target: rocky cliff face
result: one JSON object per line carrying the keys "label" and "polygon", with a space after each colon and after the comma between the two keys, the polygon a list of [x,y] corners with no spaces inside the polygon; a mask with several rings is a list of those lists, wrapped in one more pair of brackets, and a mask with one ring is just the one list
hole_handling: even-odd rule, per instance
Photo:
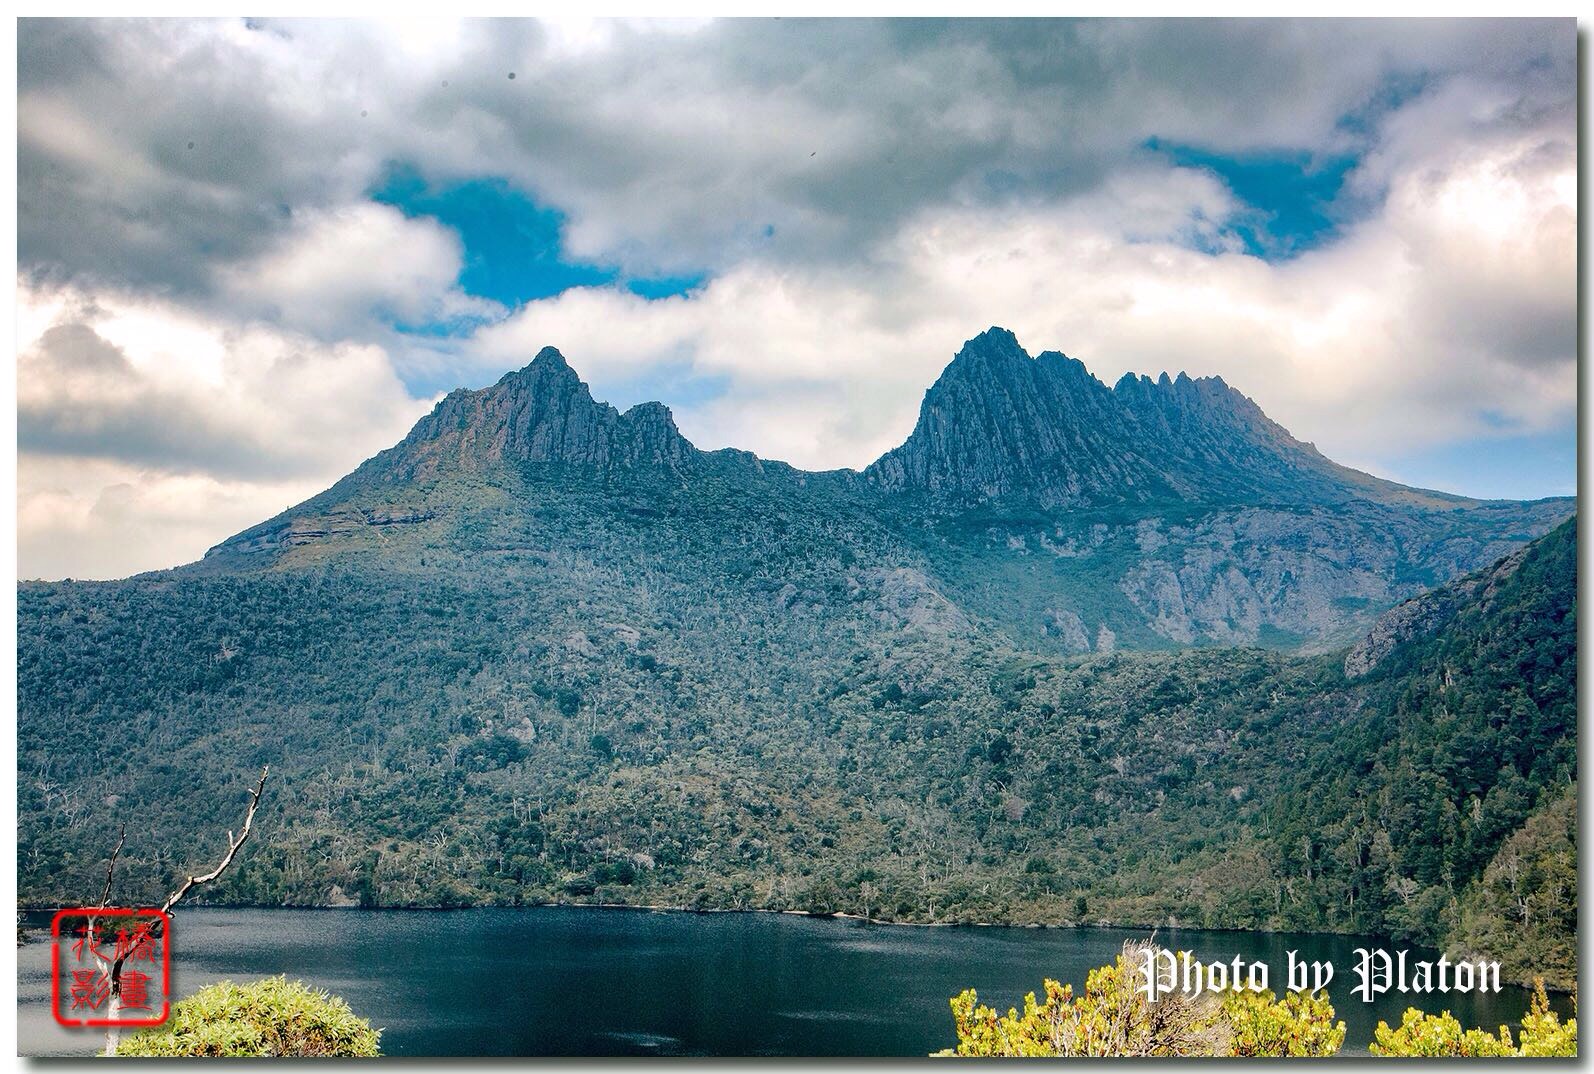
{"label": "rocky cliff face", "polygon": [[606,470],[635,467],[681,469],[699,453],[678,431],[668,408],[657,402],[643,403],[622,414],[610,405],[598,403],[558,350],[547,346],[525,368],[508,374],[490,388],[475,391],[459,390],[448,395],[399,445],[366,464],[396,480],[433,477],[448,470],[480,470],[505,462],[560,463]]}
{"label": "rocky cliff face", "polygon": [[993,327],[966,344],[925,397],[917,426],[906,442],[866,469],[865,476],[883,489],[920,491],[959,501],[1027,500],[1047,507],[1149,502],[1315,504],[1365,500],[1454,507],[1468,500],[1403,487],[1338,465],[1272,422],[1251,399],[1216,378],[1125,376],[1110,390],[1079,362],[1052,350],[1031,358],[1009,331]]}
{"label": "rocky cliff face", "polygon": [[1254,402],[1218,377],[1191,378],[1181,372],[1176,378],[1126,375],[1113,389],[1114,399],[1130,416],[1134,450],[1141,452],[1186,498],[1229,502],[1237,499],[1286,500],[1317,502],[1351,499],[1367,477],[1338,466],[1270,420]]}
{"label": "rocky cliff face", "polygon": [[970,500],[1026,497],[1054,506],[1092,501],[1142,501],[1174,493],[1165,476],[1131,445],[1136,435],[1128,415],[1109,390],[1079,362],[1053,351],[1032,359],[1009,331],[995,327],[968,342],[926,394],[917,426],[906,442],[867,468],[864,476],[883,488],[917,490]]}
{"label": "rocky cliff face", "polygon": [[[1031,358],[1010,331],[993,327],[965,344],[925,396],[918,424],[908,440],[864,470],[860,480],[874,489],[926,493],[953,509],[992,501],[1036,504],[1046,508],[1135,504],[1310,505],[1365,501],[1428,507],[1459,507],[1473,501],[1401,486],[1337,465],[1269,419],[1254,402],[1218,378],[1126,376],[1109,389],[1078,361],[1052,350]],[[486,389],[453,391],[397,445],[367,462],[351,478],[388,483],[431,480],[450,472],[481,472],[502,464],[551,463],[604,472],[639,469],[688,470],[707,459],[680,434],[667,407],[652,401],[623,412],[597,401],[557,349],[547,347],[531,363]],[[715,453],[759,468],[757,458],[730,451]]]}
{"label": "rocky cliff face", "polygon": [[1417,596],[1394,607],[1379,617],[1368,634],[1347,653],[1344,664],[1346,676],[1353,679],[1372,673],[1397,647],[1412,641],[1437,635],[1460,611],[1474,604],[1488,605],[1492,596],[1501,584],[1518,570],[1530,549],[1524,548],[1503,557],[1489,567]]}

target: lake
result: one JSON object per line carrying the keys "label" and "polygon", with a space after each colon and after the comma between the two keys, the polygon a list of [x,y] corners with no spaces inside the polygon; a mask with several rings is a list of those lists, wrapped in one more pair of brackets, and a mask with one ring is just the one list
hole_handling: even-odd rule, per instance
{"label": "lake", "polygon": [[[178,912],[174,923],[173,968],[179,998],[222,978],[246,980],[282,973],[338,994],[383,1031],[383,1052],[394,1056],[665,1055],[921,1056],[954,1043],[948,997],[968,986],[1005,1010],[1049,976],[1081,987],[1088,970],[1111,961],[1125,938],[1145,938],[1147,930],[894,926],[783,914],[664,912],[565,907],[437,912],[189,909]],[[1529,1004],[1526,991],[1512,987],[1498,995],[1386,996],[1366,1005],[1350,994],[1355,947],[1377,944],[1346,937],[1163,929],[1158,940],[1208,961],[1240,956],[1269,963],[1279,991],[1288,949],[1308,960],[1332,961],[1338,973],[1329,993],[1348,1028],[1345,1052],[1364,1051],[1379,1018],[1397,1024],[1406,1005],[1451,1010],[1466,1026],[1515,1024]],[[44,928],[19,949],[19,1050],[23,1055],[92,1054],[100,1037],[58,1027],[50,1016],[49,915],[33,916]],[[1569,997],[1554,996],[1558,1011],[1570,1012]]]}

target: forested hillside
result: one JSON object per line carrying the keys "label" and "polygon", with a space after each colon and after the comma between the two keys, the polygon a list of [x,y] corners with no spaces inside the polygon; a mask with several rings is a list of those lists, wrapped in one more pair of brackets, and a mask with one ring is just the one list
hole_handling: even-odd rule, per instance
{"label": "forested hillside", "polygon": [[739,579],[708,600],[659,591],[656,621],[633,625],[590,605],[582,612],[602,629],[573,631],[538,596],[396,572],[323,571],[245,579],[25,587],[24,614],[38,629],[22,646],[22,897],[34,903],[69,901],[93,886],[115,824],[128,821],[127,891],[152,894],[220,835],[217,822],[261,763],[278,772],[258,845],[210,899],[269,904],[453,905],[561,900],[850,911],[889,920],[1101,921],[1385,932],[1422,942],[1460,942],[1506,958],[1527,942],[1515,893],[1530,887],[1533,961],[1512,964],[1564,980],[1571,970],[1576,868],[1531,871],[1508,888],[1497,854],[1564,862],[1571,822],[1547,830],[1541,816],[1569,798],[1575,774],[1574,530],[1570,523],[1534,546],[1517,571],[1435,637],[1406,642],[1370,676],[1347,680],[1340,656],[1292,657],[1251,648],[1047,659],[955,635],[913,629],[882,637],[864,601],[848,631],[786,618],[779,632],[748,617],[732,633]]}

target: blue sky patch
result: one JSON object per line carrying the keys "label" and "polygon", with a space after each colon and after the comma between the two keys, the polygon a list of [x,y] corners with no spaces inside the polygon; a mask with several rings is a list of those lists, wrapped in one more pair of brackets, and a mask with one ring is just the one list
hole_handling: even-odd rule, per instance
{"label": "blue sky patch", "polygon": [[1362,105],[1340,118],[1336,126],[1341,130],[1354,135],[1371,137],[1375,132],[1378,122],[1386,115],[1395,111],[1423,93],[1433,82],[1432,76],[1422,71],[1408,71],[1388,74],[1368,96]]}
{"label": "blue sky patch", "polygon": [[1388,472],[1403,483],[1486,499],[1525,499],[1576,495],[1577,452],[1575,423],[1570,423],[1550,432],[1526,435],[1475,438],[1387,458]]}
{"label": "blue sky patch", "polygon": [[371,199],[398,208],[406,217],[430,217],[459,234],[464,247],[464,262],[459,281],[462,289],[474,296],[491,299],[512,307],[537,299],[552,297],[572,287],[601,285],[615,280],[616,271],[566,258],[562,242],[563,214],[552,208],[544,208],[499,179],[476,179],[444,187],[432,187],[415,169],[396,166]]}
{"label": "blue sky patch", "polygon": [[[625,276],[618,268],[569,257],[562,242],[566,216],[556,208],[543,206],[499,178],[481,178],[435,186],[410,165],[394,165],[370,196],[374,201],[397,208],[408,218],[431,217],[461,237],[465,257],[458,283],[467,294],[496,301],[511,308],[559,294],[571,288],[622,284],[643,298],[656,299],[685,293],[705,282],[705,274],[650,278]],[[437,326],[410,326],[402,330],[437,335]]]}
{"label": "blue sky patch", "polygon": [[1226,224],[1225,230],[1239,239],[1248,253],[1272,261],[1284,260],[1334,239],[1344,221],[1342,209],[1336,204],[1346,177],[1358,162],[1355,156],[1318,157],[1308,153],[1277,152],[1242,156],[1228,156],[1153,138],[1145,146],[1180,167],[1204,169],[1217,175],[1248,208]]}
{"label": "blue sky patch", "polygon": [[706,273],[650,278],[631,278],[626,281],[626,288],[639,296],[649,299],[658,299],[686,294],[702,285],[707,279]]}

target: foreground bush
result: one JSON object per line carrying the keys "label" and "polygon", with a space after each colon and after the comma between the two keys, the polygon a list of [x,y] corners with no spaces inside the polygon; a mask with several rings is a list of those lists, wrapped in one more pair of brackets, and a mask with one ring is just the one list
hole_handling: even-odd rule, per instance
{"label": "foreground bush", "polygon": [[975,990],[967,990],[951,1000],[959,1045],[942,1055],[973,1056],[1115,1056],[1158,1057],[1220,1054],[1223,1032],[1218,1004],[1209,996],[1196,1000],[1175,991],[1152,1004],[1137,988],[1143,944],[1127,943],[1113,965],[1100,967],[1088,975],[1083,996],[1075,997],[1071,986],[1045,980],[1046,1001],[1038,1004],[1034,993],[1027,994],[1023,1014],[1011,1009],[1005,1017],[978,1003]]}
{"label": "foreground bush", "polygon": [[119,1056],[246,1057],[378,1057],[379,1030],[373,1030],[366,1020],[355,1015],[344,1000],[280,976],[242,985],[227,980],[207,987],[173,1006],[171,1017],[163,1026],[137,1032],[119,1045]]}
{"label": "foreground bush", "polygon": [[1502,1025],[1497,1036],[1480,1029],[1465,1030],[1448,1011],[1434,1017],[1411,1007],[1405,1012],[1401,1026],[1393,1029],[1383,1022],[1378,1023],[1370,1050],[1373,1055],[1408,1057],[1571,1057],[1576,1055],[1576,1018],[1571,1018],[1563,1025],[1551,1007],[1541,979],[1536,985],[1530,1011],[1523,1019],[1519,1044],[1514,1044],[1509,1029]]}
{"label": "foreground bush", "polygon": [[1271,989],[1259,993],[1231,992],[1224,999],[1223,1012],[1231,1030],[1227,1055],[1246,1057],[1321,1057],[1337,1054],[1346,1036],[1346,1024],[1334,1021],[1335,1012],[1325,993],[1287,992],[1282,1000],[1276,1000]]}
{"label": "foreground bush", "polygon": [[1153,1004],[1138,988],[1144,944],[1126,943],[1115,963],[1090,972],[1083,995],[1076,997],[1071,988],[1047,979],[1045,1003],[1028,994],[1023,1014],[1011,1009],[1005,1017],[977,1003],[977,994],[970,989],[951,1000],[958,1036],[958,1047],[942,1055],[973,1056],[1323,1056],[1336,1054],[1345,1036],[1344,1022],[1334,1022],[1334,1012],[1325,995],[1289,994],[1280,1002],[1271,993],[1229,993],[1220,1003],[1210,995],[1195,999],[1174,991]]}
{"label": "foreground bush", "polygon": [[[1194,1000],[1177,991],[1152,1004],[1138,988],[1145,944],[1127,942],[1114,964],[1090,972],[1083,994],[1075,997],[1072,988],[1047,979],[1044,1003],[1027,994],[1023,1012],[1011,1008],[1006,1015],[979,1004],[973,989],[951,999],[958,1042],[942,1056],[1100,1056],[1139,1057],[1185,1056],[1306,1057],[1337,1055],[1347,1033],[1325,993],[1289,992],[1280,1000],[1271,991],[1226,993],[1220,1002],[1210,994]],[[1435,1017],[1410,1008],[1398,1030],[1380,1022],[1370,1051],[1376,1056],[1576,1056],[1576,1018],[1562,1024],[1539,981],[1517,1044],[1504,1026],[1497,1036],[1478,1029],[1464,1029],[1448,1012]]]}

